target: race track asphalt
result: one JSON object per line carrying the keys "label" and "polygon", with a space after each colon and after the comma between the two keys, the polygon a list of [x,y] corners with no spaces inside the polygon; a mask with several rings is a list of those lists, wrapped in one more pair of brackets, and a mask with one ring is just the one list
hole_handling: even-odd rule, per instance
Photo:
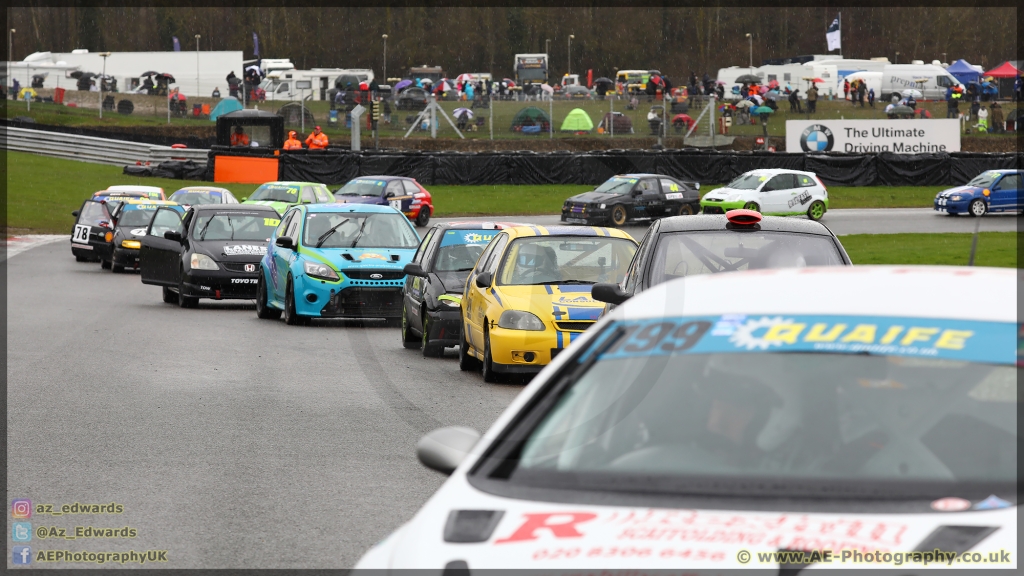
{"label": "race track asphalt", "polygon": [[[399,344],[399,331],[371,322],[319,322],[310,327],[290,327],[279,321],[258,320],[251,302],[227,303],[201,301],[199,309],[186,310],[162,303],[159,288],[142,285],[136,273],[114,274],[91,263],[75,263],[65,239],[12,250],[6,262],[7,316],[8,499],[29,498],[35,504],[122,504],[123,514],[32,515],[33,528],[52,526],[72,532],[74,525],[137,529],[135,539],[32,539],[32,550],[98,551],[168,550],[168,568],[350,568],[364,551],[410,518],[445,479],[417,463],[413,447],[422,434],[440,426],[465,425],[483,432],[521,389],[523,383],[485,384],[478,374],[460,372],[452,348],[444,359],[427,359]],[[942,217],[927,210],[836,210],[823,220],[837,233],[972,232],[976,219]],[[1010,215],[982,218],[982,230],[1016,231],[1017,218]],[[539,224],[556,224],[555,216],[524,219]],[[628,231],[639,239],[645,226],[631,226]]]}

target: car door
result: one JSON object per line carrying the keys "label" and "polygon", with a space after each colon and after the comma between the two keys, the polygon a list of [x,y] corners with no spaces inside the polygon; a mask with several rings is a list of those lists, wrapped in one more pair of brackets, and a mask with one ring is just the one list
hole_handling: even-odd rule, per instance
{"label": "car door", "polygon": [[1004,175],[999,181],[994,184],[990,190],[991,199],[990,206],[990,210],[1015,210],[1019,207],[1018,198],[1018,191],[1020,187],[1020,175],[1016,173],[1009,173]]}
{"label": "car door", "polygon": [[632,218],[641,218],[656,217],[662,215],[664,210],[664,200],[661,194],[658,178],[642,178],[633,189],[633,201]]}
{"label": "car door", "polygon": [[401,180],[393,180],[388,183],[384,192],[384,203],[401,212],[405,212],[408,208],[409,200],[406,196],[404,188]]}
{"label": "car door", "polygon": [[[102,243],[106,232],[112,229],[112,219],[106,206],[102,201],[86,200],[75,214],[76,220],[72,232],[72,243],[83,247],[89,245],[91,241],[95,243]],[[101,223],[107,223],[111,228],[103,227]]]}
{"label": "car door", "polygon": [[470,275],[466,287],[466,294],[463,301],[466,305],[463,310],[466,337],[468,342],[475,348],[482,350],[483,345],[482,336],[483,330],[482,325],[489,301],[488,289],[477,287],[475,281],[478,275],[496,268],[508,239],[507,234],[499,234],[492,241],[481,255],[474,270]]}
{"label": "car door", "polygon": [[179,260],[184,249],[183,242],[165,238],[164,233],[168,231],[178,232],[184,239],[185,231],[181,216],[176,210],[164,207],[157,210],[154,214],[141,241],[140,256],[140,274],[142,283],[158,285],[177,286],[179,282]]}
{"label": "car door", "polygon": [[779,174],[770,178],[763,186],[758,196],[762,213],[781,213],[799,211],[799,205],[795,208],[789,203],[797,194],[794,174]]}
{"label": "car door", "polygon": [[661,190],[661,194],[664,200],[664,209],[663,214],[670,215],[678,214],[681,206],[690,201],[686,196],[687,187],[674,180],[669,178],[660,178]]}
{"label": "car door", "polygon": [[[290,265],[295,260],[295,251],[290,249],[280,247],[275,245],[273,249],[273,260],[271,270],[273,277],[272,287],[276,298],[283,299]],[[286,215],[279,229],[284,231],[276,237],[290,237],[297,248],[299,239],[297,234],[301,217],[301,211],[293,207]]]}
{"label": "car door", "polygon": [[[419,313],[424,297],[424,293],[429,279],[417,276],[407,275],[404,293],[404,304],[406,308],[406,316],[409,324],[419,330],[421,329],[421,319]],[[433,227],[426,233],[411,263],[420,265],[429,275],[429,260],[425,258],[425,254],[433,252],[432,245],[441,235],[436,234],[437,228]]]}

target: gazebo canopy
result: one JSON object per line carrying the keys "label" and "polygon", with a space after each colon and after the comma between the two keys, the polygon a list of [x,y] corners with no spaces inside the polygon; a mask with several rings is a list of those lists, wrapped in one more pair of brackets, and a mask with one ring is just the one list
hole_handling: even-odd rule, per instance
{"label": "gazebo canopy", "polygon": [[1006,78],[1021,76],[1021,71],[1016,68],[1008,61],[995,68],[984,73],[985,76],[991,76],[997,78]]}

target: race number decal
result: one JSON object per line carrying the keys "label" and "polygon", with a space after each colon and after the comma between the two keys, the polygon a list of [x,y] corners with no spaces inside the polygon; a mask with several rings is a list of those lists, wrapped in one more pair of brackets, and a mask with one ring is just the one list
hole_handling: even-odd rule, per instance
{"label": "race number decal", "polygon": [[90,226],[86,225],[76,225],[74,231],[72,238],[72,242],[77,243],[87,244],[89,240]]}
{"label": "race number decal", "polygon": [[400,212],[402,211],[401,200],[389,200],[389,205],[396,210]]}

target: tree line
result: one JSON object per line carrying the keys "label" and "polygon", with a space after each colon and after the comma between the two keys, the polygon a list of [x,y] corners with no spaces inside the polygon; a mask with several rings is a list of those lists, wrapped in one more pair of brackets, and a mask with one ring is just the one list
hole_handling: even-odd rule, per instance
{"label": "tree line", "polygon": [[678,83],[693,71],[699,76],[730,65],[760,65],[763,59],[826,53],[825,30],[841,10],[843,55],[848,58],[886,57],[901,62],[963,59],[990,68],[1017,55],[1017,15],[1015,7],[932,6],[928,7],[722,7],[607,7],[581,4],[565,7],[394,7],[278,6],[200,7],[188,5],[127,7],[81,2],[57,6],[37,1],[8,9],[9,28],[15,28],[12,52],[17,61],[36,51],[67,52],[81,47],[93,51],[171,51],[173,37],[179,37],[182,50],[195,50],[195,34],[201,35],[199,50],[242,50],[246,59],[254,57],[253,31],[258,35],[260,55],[266,58],[289,58],[299,68],[327,67],[370,68],[381,76],[385,64],[383,34],[387,34],[387,76],[402,76],[410,66],[441,65],[452,77],[463,72],[490,72],[497,77],[512,75],[514,53],[549,51],[553,75],[593,69],[595,76],[612,76],[616,69],[658,69]]}

